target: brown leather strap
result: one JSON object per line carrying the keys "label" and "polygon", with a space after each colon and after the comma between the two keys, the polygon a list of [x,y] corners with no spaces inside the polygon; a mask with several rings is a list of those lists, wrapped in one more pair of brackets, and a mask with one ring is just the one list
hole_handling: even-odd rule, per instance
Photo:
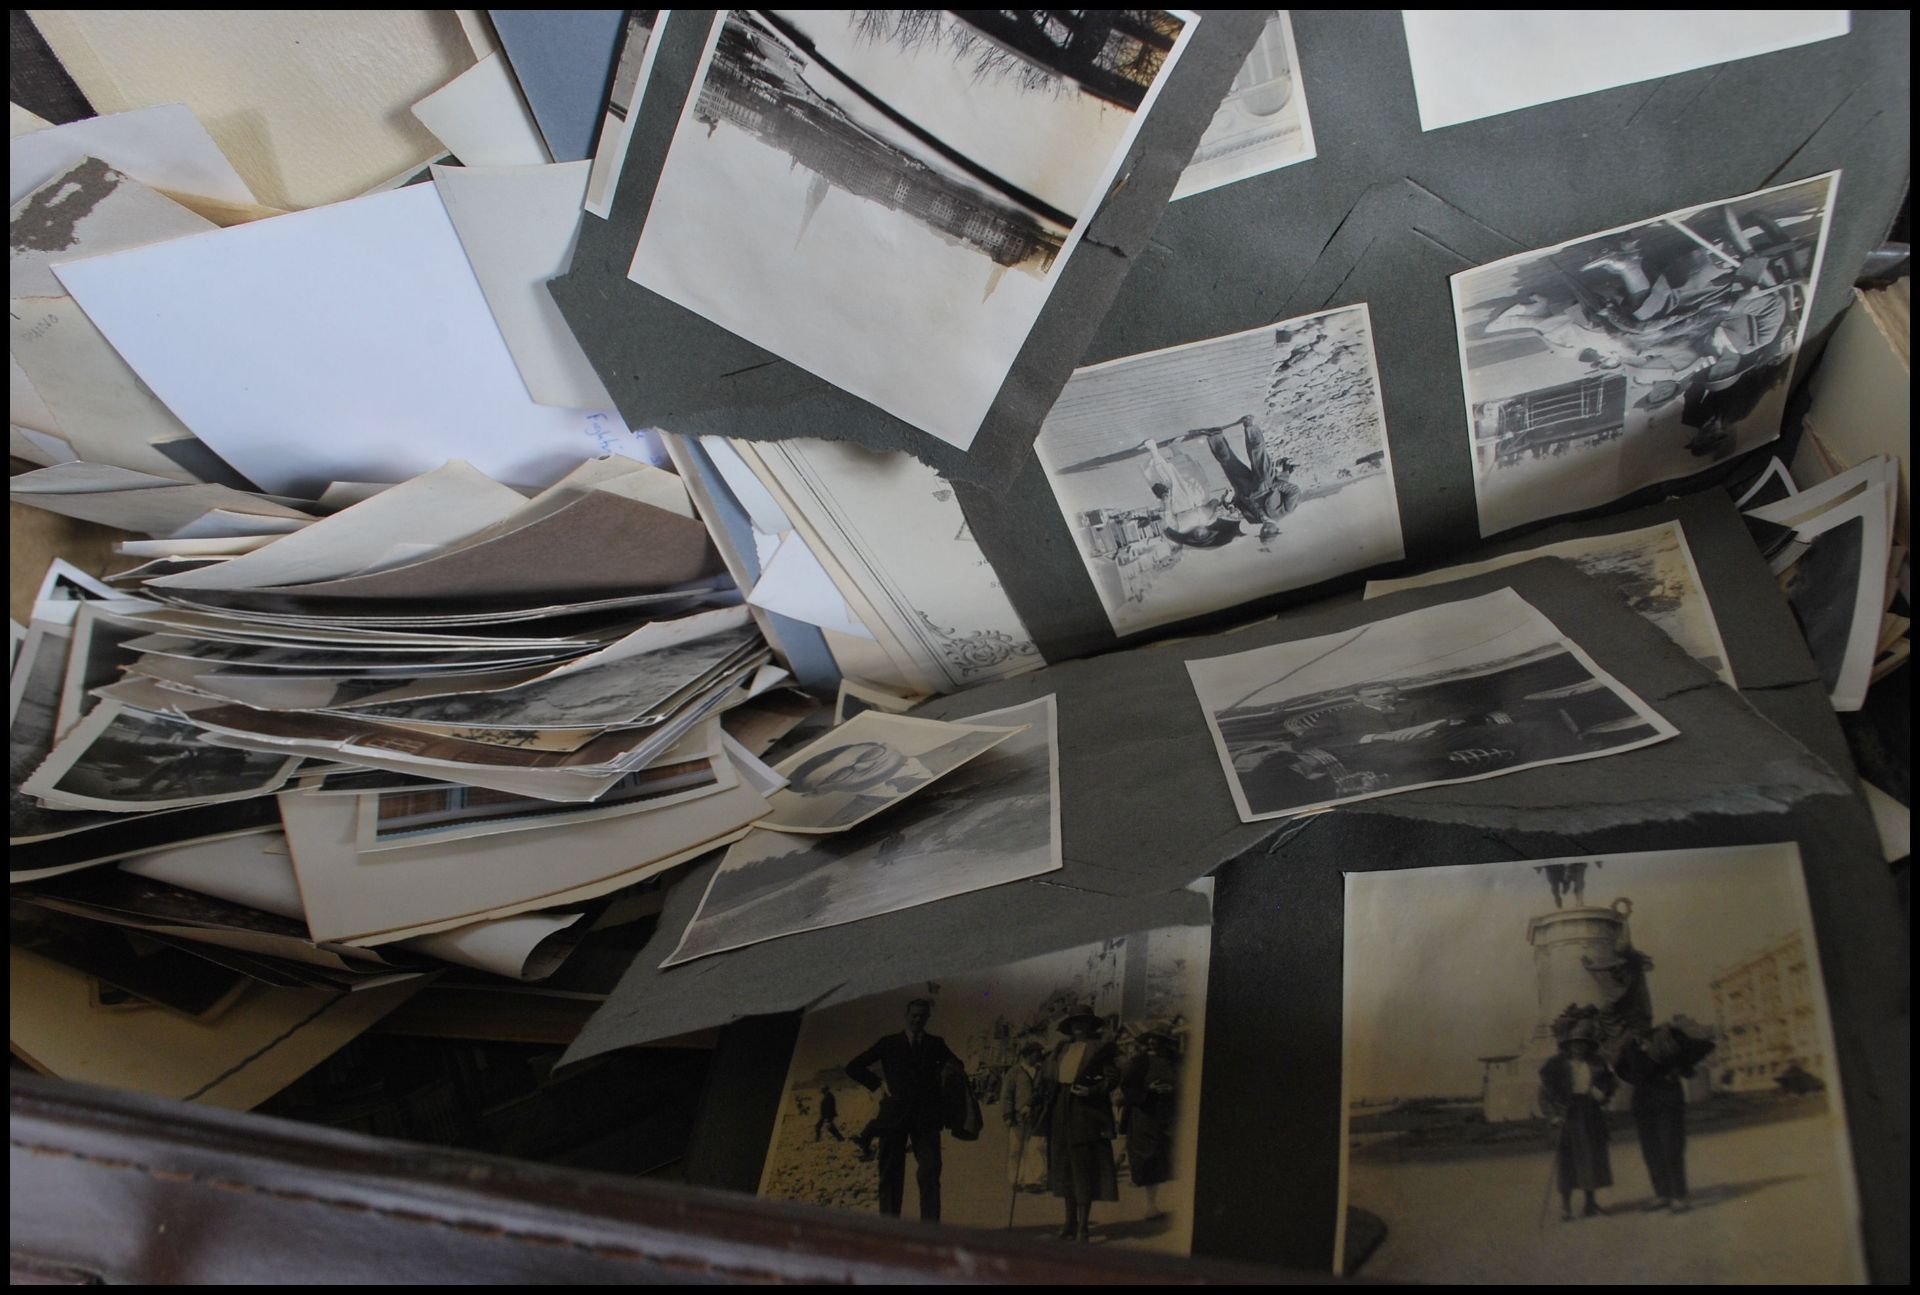
{"label": "brown leather strap", "polygon": [[396,1143],[259,1116],[208,1109],[14,1072],[10,1092],[10,1246],[16,1275],[39,1282],[576,1282],[1157,1282],[1322,1280],[1314,1275],[1025,1240],[762,1201],[747,1196]]}

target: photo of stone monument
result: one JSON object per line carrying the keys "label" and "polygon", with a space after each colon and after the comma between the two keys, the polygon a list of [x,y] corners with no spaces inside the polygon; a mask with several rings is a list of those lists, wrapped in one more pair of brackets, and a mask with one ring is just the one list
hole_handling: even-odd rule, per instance
{"label": "photo of stone monument", "polygon": [[1826,1003],[1793,844],[1354,873],[1347,876],[1343,1271],[1390,1280],[1499,1282],[1561,1279],[1570,1263],[1605,1263],[1610,1281],[1856,1280],[1862,1274],[1855,1193]]}

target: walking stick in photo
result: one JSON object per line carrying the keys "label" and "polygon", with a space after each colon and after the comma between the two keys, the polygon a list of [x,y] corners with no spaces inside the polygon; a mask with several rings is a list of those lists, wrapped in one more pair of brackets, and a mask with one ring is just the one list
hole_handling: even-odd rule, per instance
{"label": "walking stick in photo", "polygon": [[1553,1130],[1555,1134],[1553,1154],[1550,1156],[1548,1170],[1536,1227],[1536,1231],[1544,1231],[1558,1175],[1558,1168],[1561,1150],[1557,1124]]}
{"label": "walking stick in photo", "polygon": [[1013,1180],[1010,1186],[1010,1195],[1008,1217],[1006,1229],[1011,1231],[1025,1168],[1025,1155],[1031,1135],[1031,1131],[1023,1118],[1021,1122],[1019,1148],[1015,1161]]}

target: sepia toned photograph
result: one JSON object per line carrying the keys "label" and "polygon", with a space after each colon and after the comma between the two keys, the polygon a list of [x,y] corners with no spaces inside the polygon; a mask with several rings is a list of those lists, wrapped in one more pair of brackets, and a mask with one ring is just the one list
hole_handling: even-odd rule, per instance
{"label": "sepia toned photograph", "polygon": [[601,130],[596,142],[583,209],[604,219],[609,216],[623,166],[631,129],[631,115],[648,78],[658,47],[657,38],[668,16],[660,10],[627,10],[613,77],[609,86]]}
{"label": "sepia toned photograph", "polygon": [[54,808],[130,812],[168,809],[267,794],[283,784],[300,762],[299,758],[215,748],[200,742],[193,723],[102,701],[65,737],[20,789]]}
{"label": "sepia toned photograph", "polygon": [[1242,821],[1282,817],[1396,792],[1500,776],[1537,766],[1617,754],[1670,738],[1678,730],[1617,681],[1512,589],[1502,589],[1480,597],[1438,605],[1333,634],[1187,663]]}
{"label": "sepia toned photograph", "polygon": [[1068,1243],[1107,1243],[1184,1255],[1190,1250],[1210,929],[1194,925],[1134,933],[988,970],[907,987],[808,1012],[801,1022],[758,1192],[764,1197],[995,1230]]}
{"label": "sepia toned photograph", "polygon": [[1115,633],[1126,635],[1400,558],[1404,552],[1368,311],[1360,304],[1196,343],[1094,365],[1076,372],[1042,426],[1035,449]]}
{"label": "sepia toned photograph", "polygon": [[1369,599],[1404,590],[1462,579],[1541,558],[1561,558],[1587,575],[1612,585],[1631,608],[1657,626],[1692,657],[1730,686],[1736,686],[1721,636],[1681,524],[1668,522],[1638,530],[1569,540],[1477,562],[1397,579],[1367,582],[1364,596]]}
{"label": "sepia toned photograph", "polygon": [[1335,1268],[1369,1280],[1459,1283],[1844,1283],[1864,1280],[1857,1201],[1831,1025],[1797,846],[1781,844],[1350,873],[1346,877],[1341,1249]]}
{"label": "sepia toned photograph", "polygon": [[1805,333],[1839,176],[1829,174],[1666,215],[1460,272],[1452,280],[1482,536],[1492,535],[1540,518],[1595,507],[1642,488],[1709,468],[1779,436],[1789,379]]}
{"label": "sepia toned photograph", "polygon": [[845,830],[887,809],[1013,736],[1019,728],[956,723],[896,715],[876,709],[863,712],[781,762],[774,771],[786,777],[786,786],[769,795],[770,811],[760,825],[767,830],[798,833],[825,833]]}
{"label": "sepia toned photograph", "polygon": [[1086,224],[1114,177],[1195,19],[1176,11],[720,11],[670,148],[628,277],[961,450],[969,446]]}
{"label": "sepia toned photograph", "polygon": [[1315,152],[1305,95],[1299,78],[1289,11],[1273,11],[1171,195],[1176,200],[1312,158]]}
{"label": "sepia toned photograph", "polygon": [[714,875],[696,913],[665,966],[791,934],[846,923],[1053,871],[1062,867],[1055,710],[1053,696],[968,718],[968,723],[1019,730],[893,812],[845,831],[823,836],[801,836],[757,829],[731,848]]}

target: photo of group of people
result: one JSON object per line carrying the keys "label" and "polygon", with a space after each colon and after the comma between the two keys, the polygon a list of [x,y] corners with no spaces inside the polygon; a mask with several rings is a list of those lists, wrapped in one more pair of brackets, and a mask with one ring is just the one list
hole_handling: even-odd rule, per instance
{"label": "photo of group of people", "polygon": [[1126,1244],[1184,1254],[1190,1245],[1200,1067],[1210,935],[1207,927],[1167,927],[809,1012],[796,1043],[759,1190],[765,1196],[1082,1242]]}
{"label": "photo of group of people", "polygon": [[1346,879],[1343,1270],[1372,1279],[1484,1283],[1550,1281],[1603,1264],[1610,1282],[1849,1282],[1862,1277],[1854,1187],[1830,1023],[1796,846],[1781,844],[1349,873]]}

